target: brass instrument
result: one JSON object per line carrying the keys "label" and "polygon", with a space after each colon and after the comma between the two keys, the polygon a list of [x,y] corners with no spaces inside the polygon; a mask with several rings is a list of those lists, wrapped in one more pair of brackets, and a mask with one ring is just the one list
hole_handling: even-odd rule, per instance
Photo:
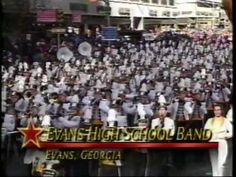
{"label": "brass instrument", "polygon": [[77,79],[73,76],[66,76],[65,81],[64,82],[68,85],[72,85],[70,86],[76,85],[75,80]]}
{"label": "brass instrument", "polygon": [[64,47],[60,48],[57,52],[57,59],[61,61],[67,62],[72,58],[73,58],[74,55],[72,51],[66,47]]}
{"label": "brass instrument", "polygon": [[78,47],[78,51],[81,55],[86,56],[91,56],[92,51],[92,47],[90,43],[86,42],[82,42]]}
{"label": "brass instrument", "polygon": [[92,126],[102,127],[103,125],[103,123],[100,119],[100,111],[98,107],[99,106],[95,106],[93,109],[94,114],[93,112],[94,118],[91,119],[90,122]]}
{"label": "brass instrument", "polygon": [[33,98],[34,94],[32,89],[28,89],[30,90],[26,90],[23,94],[23,97],[26,99],[31,100]]}
{"label": "brass instrument", "polygon": [[101,164],[103,165],[112,166],[117,166],[115,162],[115,160],[111,160],[105,159],[106,160],[101,160]]}

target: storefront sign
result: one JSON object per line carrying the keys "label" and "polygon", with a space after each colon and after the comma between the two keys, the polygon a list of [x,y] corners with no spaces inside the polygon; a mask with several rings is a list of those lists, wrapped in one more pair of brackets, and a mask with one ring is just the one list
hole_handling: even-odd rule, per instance
{"label": "storefront sign", "polygon": [[50,21],[50,23],[57,22],[57,10],[53,10],[55,9],[51,10],[41,10],[37,12],[37,22],[45,22],[49,23]]}
{"label": "storefront sign", "polygon": [[119,14],[122,15],[130,15],[130,9],[126,8],[120,8],[119,10]]}
{"label": "storefront sign", "polygon": [[106,27],[102,28],[102,34],[103,40],[117,40],[118,38],[118,36],[117,27]]}
{"label": "storefront sign", "polygon": [[111,11],[111,7],[103,6],[97,6],[97,13],[99,14],[110,15]]}

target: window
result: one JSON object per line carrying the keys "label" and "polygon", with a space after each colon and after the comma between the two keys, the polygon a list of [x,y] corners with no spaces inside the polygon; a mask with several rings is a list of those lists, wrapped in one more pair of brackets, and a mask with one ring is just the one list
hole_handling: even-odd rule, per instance
{"label": "window", "polygon": [[157,4],[159,3],[159,0],[152,0],[152,3]]}
{"label": "window", "polygon": [[163,5],[167,5],[167,0],[161,0],[161,4]]}
{"label": "window", "polygon": [[192,11],[182,11],[183,16],[184,15],[187,15],[192,14]]}
{"label": "window", "polygon": [[87,5],[86,4],[74,3],[70,3],[70,10],[77,10],[86,12],[87,10]]}
{"label": "window", "polygon": [[143,3],[149,3],[151,1],[147,0],[142,0]]}
{"label": "window", "polygon": [[169,0],[169,5],[174,6],[174,0]]}
{"label": "window", "polygon": [[169,11],[165,11],[161,14],[164,16],[169,17],[170,16],[170,12]]}
{"label": "window", "polygon": [[195,13],[199,16],[213,16],[213,13],[209,12],[204,12],[198,11]]}
{"label": "window", "polygon": [[119,14],[122,15],[130,15],[130,9],[126,8],[120,8],[119,10]]}
{"label": "window", "polygon": [[174,12],[173,11],[172,16],[177,16],[181,13],[179,12]]}
{"label": "window", "polygon": [[150,16],[157,16],[157,11],[155,10],[150,10],[149,13]]}

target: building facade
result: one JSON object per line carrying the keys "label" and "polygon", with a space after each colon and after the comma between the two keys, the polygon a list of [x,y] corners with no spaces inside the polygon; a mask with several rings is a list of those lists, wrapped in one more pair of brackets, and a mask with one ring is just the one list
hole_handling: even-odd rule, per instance
{"label": "building facade", "polygon": [[[176,5],[179,11],[178,13],[178,17],[179,19],[190,18],[192,21],[188,25],[194,26],[198,28],[211,27],[215,27],[220,25],[220,17],[224,12],[224,11],[221,7],[221,0],[177,0]],[[228,16],[223,16],[221,17],[225,19]]]}
{"label": "building facade", "polygon": [[221,0],[110,0],[111,12],[111,17],[123,17],[130,18],[130,23],[132,28],[138,29],[142,29],[148,26],[149,24],[154,25],[166,25],[178,27],[184,26],[201,28],[206,27],[216,27],[220,25],[226,27],[230,27],[230,23],[224,9],[222,9],[222,5]]}
{"label": "building facade", "polygon": [[[134,29],[138,30],[142,30],[147,26],[174,25],[175,23],[174,19],[176,18],[177,12],[177,8],[175,4],[175,0],[109,0],[109,8],[103,0],[92,1],[86,0],[79,0],[81,1],[73,0],[31,0],[30,12],[35,13],[41,9],[63,9],[64,14],[73,16],[73,13],[79,12],[81,16],[81,23],[85,23],[89,25],[93,25],[97,24],[102,25],[108,25],[107,19],[110,15],[110,25],[115,26],[123,26]],[[71,18],[69,21],[73,21]]]}
{"label": "building facade", "polygon": [[[129,28],[139,30],[166,26],[167,27],[200,27],[198,28],[207,27],[214,27],[220,25],[228,27],[230,23],[223,9],[221,9],[221,0],[78,0],[24,0],[20,1],[16,0],[2,0],[3,12],[11,13],[12,12],[17,11],[17,6],[22,7],[24,12],[30,14],[33,18],[37,19],[37,12],[43,9],[59,9],[63,12],[65,25],[84,24],[88,26],[94,25],[109,26],[109,25]],[[16,10],[12,7],[14,6]]]}
{"label": "building facade", "polygon": [[164,25],[168,25],[173,26],[175,23],[176,14],[178,10],[175,4],[175,0],[111,0],[110,2],[111,10],[111,14],[112,18],[128,19],[131,28],[141,30],[148,27],[155,27]]}

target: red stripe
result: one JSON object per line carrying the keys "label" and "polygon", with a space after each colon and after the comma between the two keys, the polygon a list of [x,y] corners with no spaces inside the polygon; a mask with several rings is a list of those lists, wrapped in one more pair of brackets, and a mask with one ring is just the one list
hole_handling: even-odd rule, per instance
{"label": "red stripe", "polygon": [[74,148],[160,148],[179,149],[213,149],[218,148],[218,143],[109,143],[111,142],[107,143],[42,143],[41,141],[40,146],[41,148],[46,149],[63,148],[61,149]]}

